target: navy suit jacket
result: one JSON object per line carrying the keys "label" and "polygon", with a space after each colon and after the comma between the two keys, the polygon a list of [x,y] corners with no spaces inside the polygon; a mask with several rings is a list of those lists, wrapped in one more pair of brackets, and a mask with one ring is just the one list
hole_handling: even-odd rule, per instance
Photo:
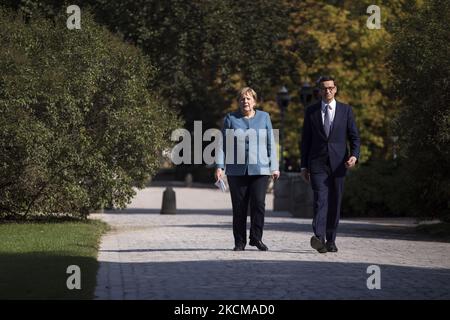
{"label": "navy suit jacket", "polygon": [[[321,102],[312,105],[306,109],[303,127],[301,146],[301,168],[307,168],[311,174],[318,173],[329,172],[331,166],[331,173],[338,177],[346,176],[346,170],[345,163],[351,155],[359,159],[360,149],[360,140],[358,130],[355,123],[352,110],[350,106],[336,101],[336,106],[335,115],[329,137],[327,138],[324,130],[321,111]],[[350,151],[348,150],[347,143],[349,141]]]}

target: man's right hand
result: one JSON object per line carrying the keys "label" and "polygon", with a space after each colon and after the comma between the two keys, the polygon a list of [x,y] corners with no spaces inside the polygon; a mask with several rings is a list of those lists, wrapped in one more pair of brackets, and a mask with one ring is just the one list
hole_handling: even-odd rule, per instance
{"label": "man's right hand", "polygon": [[310,175],[308,169],[304,168],[302,169],[301,170],[301,177],[306,181],[304,182],[310,183]]}
{"label": "man's right hand", "polygon": [[217,182],[220,178],[221,180],[223,176],[223,170],[221,168],[217,168],[215,172],[215,179]]}

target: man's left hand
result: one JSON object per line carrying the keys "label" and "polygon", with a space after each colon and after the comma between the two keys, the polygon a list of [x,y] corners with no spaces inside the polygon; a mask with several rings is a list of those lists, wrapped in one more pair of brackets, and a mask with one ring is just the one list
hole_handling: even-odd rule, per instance
{"label": "man's left hand", "polygon": [[356,157],[355,156],[351,156],[345,163],[346,168],[350,168],[354,167],[357,161]]}

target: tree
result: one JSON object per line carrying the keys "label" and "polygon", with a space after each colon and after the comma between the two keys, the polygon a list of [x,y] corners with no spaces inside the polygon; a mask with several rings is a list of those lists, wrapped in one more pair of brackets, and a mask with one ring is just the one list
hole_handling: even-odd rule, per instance
{"label": "tree", "polygon": [[[280,74],[284,71],[278,66],[284,59],[279,40],[286,35],[288,21],[284,5],[277,0],[234,1],[220,0],[187,1],[181,0],[85,0],[80,5],[82,13],[89,8],[94,14],[97,22],[108,27],[111,32],[117,33],[127,42],[135,44],[149,57],[155,67],[155,80],[151,89],[158,92],[172,110],[179,112],[185,123],[185,128],[192,131],[194,122],[200,120],[204,129],[222,127],[223,115],[232,110],[236,110],[235,96],[238,90],[247,85],[252,86],[264,100],[269,95],[273,86],[279,83]],[[69,1],[39,0],[7,0],[6,4],[29,17],[39,12],[51,17],[58,13],[64,13]],[[195,179],[205,181],[204,177],[212,177],[212,174],[197,166],[176,166],[177,176],[186,174],[186,171],[195,172]]]}
{"label": "tree", "polygon": [[[276,0],[237,1],[219,0],[194,1],[173,0],[88,0],[83,2],[82,11],[89,6],[96,16],[96,21],[108,27],[112,32],[121,34],[124,39],[139,46],[150,58],[157,70],[153,84],[174,110],[179,110],[186,122],[186,128],[193,129],[193,120],[202,120],[204,129],[220,126],[224,115],[232,104],[238,89],[245,85],[251,85],[263,96],[270,92],[271,87],[277,83],[282,70],[278,68],[279,61],[283,61],[281,48],[277,41],[286,35],[287,26],[286,11],[282,3]],[[41,1],[33,0],[9,1],[9,6],[32,16],[34,11],[43,12],[50,16],[65,9],[64,3],[47,0]]]}
{"label": "tree", "polygon": [[392,42],[391,61],[389,65],[392,75],[393,92],[401,101],[401,108],[395,121],[404,163],[408,166],[409,171],[414,180],[414,190],[411,197],[414,203],[414,211],[423,216],[439,217],[450,220],[449,206],[450,192],[450,73],[450,30],[447,25],[450,20],[450,2],[442,0],[429,0],[414,13],[398,23]]}
{"label": "tree", "polygon": [[67,30],[66,25],[66,15],[58,16],[50,20],[34,15],[27,24],[20,16],[8,11],[0,10],[0,17],[0,148],[0,214],[17,216],[35,214],[69,213],[86,216],[90,210],[102,207],[109,203],[122,207],[132,198],[134,186],[142,187],[149,177],[159,166],[161,151],[168,146],[169,134],[179,123],[176,115],[163,105],[157,96],[149,90],[153,85],[155,69],[139,49],[123,43],[120,39],[96,24],[90,14],[83,12],[82,30]]}
{"label": "tree", "polygon": [[225,112],[235,98],[236,91],[244,85],[252,85],[261,93],[270,89],[279,75],[276,68],[277,58],[281,56],[281,47],[276,45],[277,39],[283,36],[283,32],[286,28],[282,5],[276,0],[260,0],[249,2],[237,2],[221,0],[193,1],[176,0],[162,1],[114,1],[98,0],[92,2],[99,21],[114,31],[122,33],[126,38],[138,44],[155,63],[159,71],[156,82],[164,97],[168,99],[171,106],[180,110],[186,122],[187,127],[192,129],[193,120],[202,120],[205,128],[219,126]]}
{"label": "tree", "polygon": [[288,36],[282,42],[288,67],[283,81],[292,92],[293,98],[288,114],[287,147],[295,157],[299,156],[298,143],[300,130],[302,126],[304,106],[301,105],[298,93],[304,82],[314,85],[321,74],[333,75],[338,81],[338,99],[350,104],[353,108],[362,139],[360,164],[372,159],[388,158],[391,154],[391,133],[389,125],[397,107],[395,100],[389,94],[389,71],[386,66],[389,49],[387,44],[392,35],[392,22],[411,11],[411,1],[385,0],[381,6],[381,29],[370,30],[366,25],[369,14],[365,11],[374,1],[361,1],[349,3],[345,1],[317,1],[313,0],[297,1],[286,0],[286,5],[289,10],[290,23]]}

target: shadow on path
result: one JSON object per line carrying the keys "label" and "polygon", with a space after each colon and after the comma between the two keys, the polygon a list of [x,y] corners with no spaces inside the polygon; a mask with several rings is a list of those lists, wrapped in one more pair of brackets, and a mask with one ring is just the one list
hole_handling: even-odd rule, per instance
{"label": "shadow on path", "polygon": [[381,290],[368,290],[366,281],[370,275],[366,272],[369,264],[357,263],[265,260],[248,260],[236,258],[232,260],[123,263],[102,262],[99,275],[100,279],[107,277],[120,277],[124,274],[128,274],[128,278],[121,278],[122,283],[116,285],[126,288],[123,293],[112,292],[110,288],[98,287],[96,295],[101,299],[205,299],[273,299],[278,300],[289,299],[450,299],[450,270],[387,265],[380,265],[381,275]]}
{"label": "shadow on path", "polygon": [[[215,252],[221,252],[219,251],[228,252],[233,252],[232,248],[228,249],[218,248],[172,248],[170,249],[149,248],[145,249],[125,249],[109,250],[111,249],[103,250],[99,250],[99,252],[112,252],[123,253],[146,252],[196,252],[200,251]],[[299,250],[295,251],[283,250],[270,250],[271,253],[275,252],[278,253],[304,254],[316,254],[316,250],[315,252],[312,248],[311,250]],[[249,246],[248,245],[244,251],[260,251],[257,249]]]}

